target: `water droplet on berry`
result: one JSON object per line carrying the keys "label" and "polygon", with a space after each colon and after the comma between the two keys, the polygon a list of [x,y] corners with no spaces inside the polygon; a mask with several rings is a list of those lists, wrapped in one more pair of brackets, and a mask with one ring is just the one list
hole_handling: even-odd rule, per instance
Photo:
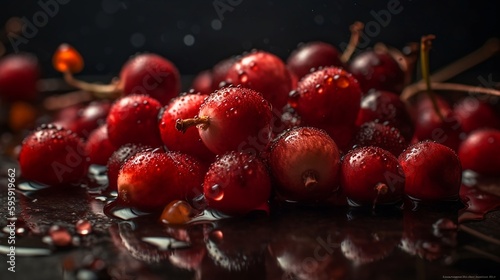
{"label": "water droplet on berry", "polygon": [[70,245],[72,241],[72,237],[68,230],[60,226],[54,225],[49,230],[49,236],[51,241],[55,246],[64,247]]}
{"label": "water droplet on berry", "polygon": [[221,186],[217,184],[216,184],[212,186],[211,186],[208,191],[207,196],[212,199],[218,201],[222,200],[224,196],[224,193]]}
{"label": "water droplet on berry", "polygon": [[323,94],[324,92],[324,91],[323,87],[319,84],[318,83],[315,87],[318,94]]}
{"label": "water droplet on berry", "polygon": [[335,78],[338,87],[343,88],[347,88],[349,85],[350,84],[348,78],[344,76],[336,75],[335,74],[334,80]]}
{"label": "water droplet on berry", "polygon": [[248,80],[248,76],[244,71],[240,71],[238,74],[239,78],[239,81],[242,83],[246,83]]}

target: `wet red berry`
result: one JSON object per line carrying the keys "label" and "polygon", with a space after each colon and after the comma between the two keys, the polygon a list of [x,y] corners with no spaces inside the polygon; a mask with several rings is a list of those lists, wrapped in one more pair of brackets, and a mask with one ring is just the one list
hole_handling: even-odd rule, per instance
{"label": "wet red berry", "polygon": [[89,158],[89,163],[91,164],[106,165],[109,158],[113,153],[116,149],[116,147],[110,143],[108,136],[106,124],[103,124],[92,132],[86,142],[85,145],[86,152]]}
{"label": "wet red berry", "polygon": [[187,155],[175,152],[149,151],[143,151],[137,153],[129,158],[123,165],[119,173],[117,182],[118,186],[118,196],[121,201],[127,205],[134,208],[145,211],[153,211],[163,209],[166,205],[175,200],[189,200],[202,193],[201,186],[205,170],[202,164],[195,159]]}
{"label": "wet red berry", "polygon": [[279,195],[284,199],[294,201],[308,201],[328,198],[338,187],[338,173],[340,166],[340,157],[338,148],[334,141],[323,131],[315,128],[307,127],[301,127],[292,129],[284,133],[273,142],[269,155],[269,165],[273,176],[277,182],[276,189]]}
{"label": "wet red berry", "polygon": [[288,95],[291,89],[292,83],[290,74],[283,61],[276,56],[270,53],[262,51],[257,51],[248,54],[237,60],[227,72],[226,81],[231,84],[236,85],[241,85],[242,87],[249,88],[261,93],[265,99],[271,103],[274,108],[281,109],[287,102]]}
{"label": "wet red berry", "polygon": [[386,52],[369,50],[361,53],[352,59],[349,66],[349,70],[359,82],[360,86],[365,94],[371,89],[384,90],[399,93],[402,91],[404,84],[404,74],[398,63],[391,55]]}
{"label": "wet red berry", "polygon": [[189,118],[197,115],[201,105],[208,96],[209,95],[197,94],[189,94],[174,98],[166,107],[160,115],[159,127],[162,140],[168,150],[177,151],[194,156],[206,162],[212,162],[215,156],[205,145],[202,141],[198,132],[196,129],[190,129],[183,133],[175,129],[176,120]]}
{"label": "wet red berry", "polygon": [[181,85],[179,72],[172,62],[156,54],[140,54],[133,57],[125,63],[120,72],[120,82],[124,95],[135,94],[143,94],[151,96],[157,100],[162,104],[167,104],[171,99],[179,94]]}
{"label": "wet red berry", "polygon": [[454,151],[444,145],[428,141],[423,141],[409,147],[400,155],[398,159],[406,177],[405,186],[405,193],[413,199],[425,201],[452,200],[458,198],[459,190],[461,184],[462,170],[459,158]]}
{"label": "wet red berry", "polygon": [[37,83],[40,77],[40,71],[38,61],[34,56],[26,54],[12,54],[0,59],[0,98],[6,101],[35,101],[38,92],[37,87]]}
{"label": "wet red berry", "polygon": [[496,176],[500,175],[500,131],[493,129],[481,129],[473,132],[461,143],[458,154],[462,165],[463,169],[467,169],[472,170],[480,174],[490,176]]}
{"label": "wet red berry", "polygon": [[396,128],[376,122],[367,122],[360,126],[353,140],[353,146],[355,147],[374,146],[379,147],[392,153],[393,155],[398,156],[407,146],[405,138],[401,134]]}
{"label": "wet red berry", "polygon": [[83,107],[78,105],[66,108],[62,110],[57,115],[54,120],[54,124],[72,131],[84,138],[89,137],[90,133],[99,126],[105,123],[112,104],[108,101],[94,101]]}
{"label": "wet red berry", "polygon": [[235,87],[228,87],[214,92],[204,101],[200,108],[199,112],[195,118],[189,119],[178,120],[176,124],[176,128],[181,131],[185,131],[188,127],[196,125],[203,143],[213,152],[217,154],[222,154],[228,151],[234,150],[245,151],[256,153],[264,149],[270,141],[271,133],[271,120],[272,116],[270,104],[257,92],[250,89]]}
{"label": "wet red berry", "polygon": [[404,192],[405,180],[405,176],[396,157],[388,151],[377,147],[369,146],[355,149],[346,154],[343,159],[341,171],[341,186],[345,194],[350,201],[357,205],[369,205],[374,207],[380,204],[388,204],[395,203],[401,200]]}
{"label": "wet red berry", "polygon": [[300,117],[303,125],[318,127],[328,132],[341,149],[346,148],[351,138],[356,118],[360,107],[361,91],[358,83],[351,74],[339,68],[329,67],[309,74],[300,81],[297,90],[290,93],[289,103],[296,111]]}
{"label": "wet red berry", "polygon": [[231,215],[241,215],[257,209],[266,209],[268,206],[268,201],[271,191],[271,182],[267,171],[262,161],[253,155],[247,153],[237,152],[230,152],[217,159],[210,167],[205,177],[203,184],[204,195],[209,207]]}
{"label": "wet red berry", "polygon": [[121,98],[114,103],[111,108],[107,118],[108,136],[112,144],[118,147],[130,143],[148,145],[155,147],[160,147],[162,143],[158,127],[158,114],[161,108],[161,104],[156,100],[146,95],[130,95]]}
{"label": "wet red berry", "polygon": [[83,140],[71,131],[63,129],[58,129],[50,125],[48,126],[42,126],[24,139],[19,156],[19,162],[22,175],[26,179],[51,186],[57,186],[78,183],[87,175],[88,161]]}
{"label": "wet red berry", "polygon": [[461,126],[463,131],[468,134],[477,129],[484,128],[489,128],[500,129],[500,115],[494,111],[494,109],[487,103],[478,99],[478,98],[472,96],[463,99],[458,102],[455,106],[453,110],[454,114],[456,118],[459,122]]}
{"label": "wet red berry", "polygon": [[126,144],[117,149],[109,158],[107,162],[108,190],[117,190],[117,181],[119,172],[122,166],[126,160],[135,154],[141,151],[148,149],[153,149],[146,146],[135,144]]}
{"label": "wet red berry", "polygon": [[321,42],[311,42],[300,45],[297,49],[292,52],[287,61],[287,66],[291,72],[295,74],[299,80],[311,72],[311,69],[317,69],[320,67],[326,67],[330,66],[343,67],[343,64],[340,59],[340,54],[337,48],[327,43]]}
{"label": "wet red berry", "polygon": [[397,128],[408,142],[413,136],[414,130],[411,118],[406,108],[406,105],[402,102],[397,94],[388,91],[372,90],[363,96],[361,103],[361,108],[357,117],[356,124],[359,126],[366,122],[378,120],[380,124],[386,122],[391,126]]}

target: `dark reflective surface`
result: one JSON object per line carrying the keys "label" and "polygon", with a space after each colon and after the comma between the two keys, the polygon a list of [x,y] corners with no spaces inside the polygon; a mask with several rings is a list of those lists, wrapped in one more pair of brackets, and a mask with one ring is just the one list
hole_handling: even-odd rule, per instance
{"label": "dark reflective surface", "polygon": [[[263,212],[256,212],[244,217],[202,221],[183,226],[168,226],[158,222],[158,215],[145,215],[110,203],[114,198],[114,194],[105,193],[98,186],[99,174],[96,170],[91,190],[81,187],[39,189],[31,184],[19,183],[17,196],[16,247],[16,274],[3,269],[0,273],[3,277],[15,275],[15,279],[412,279],[440,279],[444,276],[459,275],[489,276],[498,274],[500,240],[500,211],[488,213],[484,220],[470,221],[478,218],[481,211],[498,207],[499,197],[494,194],[499,187],[495,180],[479,180],[470,176],[466,178],[461,194],[469,194],[469,209],[463,211],[461,203],[443,203],[439,205],[420,205],[414,209],[393,207],[388,209],[371,210],[345,207],[315,207],[291,205],[273,205],[270,217]],[[3,218],[0,240],[1,262],[6,263],[8,231]],[[89,221],[92,226],[89,233],[81,230],[83,223],[79,220]],[[0,211],[4,218],[8,214],[3,206]],[[2,205],[6,205],[6,197],[2,195]],[[6,160],[2,165],[2,170],[9,164]]]}

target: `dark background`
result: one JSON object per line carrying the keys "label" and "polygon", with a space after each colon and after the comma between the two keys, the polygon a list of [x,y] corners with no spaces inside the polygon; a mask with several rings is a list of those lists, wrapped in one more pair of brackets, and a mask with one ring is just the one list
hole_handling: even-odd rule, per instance
{"label": "dark background", "polygon": [[[59,11],[25,44],[20,45],[19,50],[37,54],[43,64],[45,77],[58,76],[50,64],[52,53],[59,44],[66,42],[75,46],[84,56],[86,63],[83,75],[116,75],[129,56],[137,52],[149,51],[161,54],[175,63],[182,74],[187,75],[209,68],[223,58],[255,48],[270,51],[285,59],[300,41],[322,40],[338,45],[349,40],[349,25],[356,20],[367,22],[375,20],[370,12],[386,9],[389,1],[358,1],[348,0],[326,1],[279,1],[231,0],[183,1],[151,0],[147,1],[129,0],[94,0],[90,1],[66,0],[70,2],[59,6]],[[380,33],[371,40],[371,45],[381,41],[400,48],[410,41],[418,41],[421,35],[432,33],[437,36],[431,56],[431,68],[442,66],[459,58],[482,45],[488,37],[500,36],[500,1],[443,0],[438,1],[400,0],[404,11],[392,17],[388,26],[382,27]],[[29,0],[2,0],[0,7],[0,25],[12,16],[25,17],[33,22],[33,15],[42,10],[37,1]],[[493,60],[480,66],[482,72],[498,74],[499,56]],[[223,12],[224,19],[220,21],[214,3],[237,4],[232,11]],[[189,34],[195,38],[192,46],[187,46],[184,41]],[[216,30],[218,22],[222,28]]]}

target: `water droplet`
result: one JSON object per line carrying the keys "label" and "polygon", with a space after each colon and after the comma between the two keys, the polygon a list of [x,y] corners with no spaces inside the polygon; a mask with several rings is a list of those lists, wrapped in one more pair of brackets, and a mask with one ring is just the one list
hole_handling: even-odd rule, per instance
{"label": "water droplet", "polygon": [[246,83],[248,80],[248,75],[243,71],[239,73],[239,79],[241,83]]}
{"label": "water droplet", "polygon": [[209,188],[209,190],[207,194],[208,198],[218,201],[222,200],[224,196],[224,193],[221,186],[217,184],[215,184]]}
{"label": "water droplet", "polygon": [[72,237],[68,230],[60,226],[55,225],[50,228],[49,232],[49,236],[51,240],[51,241],[55,246],[62,247],[68,246],[70,245],[72,241]]}
{"label": "water droplet", "polygon": [[77,233],[81,235],[86,235],[92,232],[92,225],[90,221],[84,220],[80,220],[76,223],[75,228]]}
{"label": "water droplet", "polygon": [[337,86],[341,88],[347,88],[349,85],[350,84],[348,78],[344,76],[336,75],[335,74],[334,78],[336,81]]}
{"label": "water droplet", "polygon": [[318,94],[323,94],[324,92],[324,91],[323,87],[319,84],[318,83],[315,87]]}

